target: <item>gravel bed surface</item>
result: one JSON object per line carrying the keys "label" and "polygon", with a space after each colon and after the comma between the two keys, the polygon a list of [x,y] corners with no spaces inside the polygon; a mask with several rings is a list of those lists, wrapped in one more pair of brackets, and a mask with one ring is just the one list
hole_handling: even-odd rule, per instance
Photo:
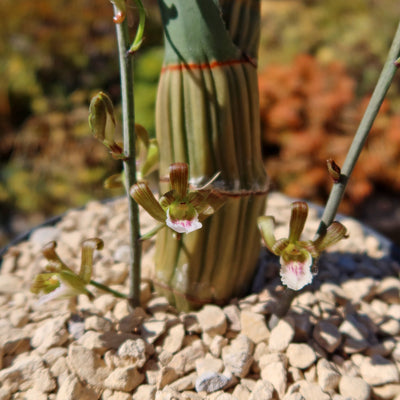
{"label": "gravel bed surface", "polygon": [[[400,399],[400,268],[398,262],[390,258],[388,242],[349,218],[341,219],[351,237],[339,243],[320,258],[318,275],[312,284],[301,291],[294,301],[287,316],[279,320],[271,317],[283,288],[280,284],[278,258],[262,252],[252,293],[223,307],[208,305],[194,313],[178,313],[165,299],[154,294],[151,288],[153,241],[144,244],[142,306],[129,313],[126,302],[94,289],[97,298],[91,303],[84,295],[73,301],[65,300],[38,305],[38,297],[28,291],[34,276],[43,271],[45,261],[40,251],[42,246],[53,239],[58,242],[57,252],[68,266],[77,270],[80,263],[80,244],[84,239],[97,236],[105,240],[104,250],[95,252],[94,279],[126,293],[125,283],[128,273],[129,249],[127,239],[127,202],[121,199],[106,204],[91,202],[83,211],[71,210],[55,226],[36,229],[28,240],[10,248],[4,258],[0,274],[0,399],[51,400],[187,400],[263,400],[276,399],[289,400]],[[273,192],[269,197],[267,214],[276,216],[276,237],[287,236],[290,213],[290,199]],[[318,225],[318,208],[311,208],[303,237],[311,239]],[[143,213],[142,218],[142,232],[150,230],[154,223]]]}

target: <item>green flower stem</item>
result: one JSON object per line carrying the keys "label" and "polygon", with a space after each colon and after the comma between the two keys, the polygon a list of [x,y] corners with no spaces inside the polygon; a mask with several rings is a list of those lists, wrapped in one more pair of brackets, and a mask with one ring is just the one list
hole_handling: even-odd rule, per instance
{"label": "green flower stem", "polygon": [[324,233],[327,228],[333,221],[342,198],[347,184],[351,174],[357,161],[372,125],[377,115],[381,105],[393,79],[397,69],[394,63],[400,55],[400,24],[399,24],[389,52],[387,60],[380,76],[367,108],[361,121],[342,167],[339,182],[334,184],[327,202],[325,209],[321,218],[321,222],[317,232],[318,236]]}
{"label": "green flower stem", "polygon": [[129,299],[129,296],[117,291],[112,289],[107,286],[93,280],[89,280],[91,281],[89,283],[93,286],[97,287],[97,288],[109,293],[110,293],[116,297],[118,298]]}
{"label": "green flower stem", "polygon": [[[138,205],[129,194],[130,187],[136,183],[135,136],[134,92],[133,91],[134,86],[133,73],[133,56],[128,53],[130,42],[128,24],[126,17],[123,22],[116,25],[120,69],[122,108],[123,130],[124,153],[126,157],[123,162],[125,177],[125,186],[127,194],[129,206],[129,217],[131,252],[131,262],[129,278],[129,303],[132,308],[140,305],[141,254],[140,228],[139,221],[139,212]],[[114,7],[114,13],[119,11]]]}

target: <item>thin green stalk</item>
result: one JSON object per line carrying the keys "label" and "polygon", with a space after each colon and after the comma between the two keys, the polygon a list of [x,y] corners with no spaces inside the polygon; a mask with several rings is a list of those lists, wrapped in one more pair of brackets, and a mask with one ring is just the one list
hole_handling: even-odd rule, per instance
{"label": "thin green stalk", "polygon": [[91,281],[89,282],[91,285],[96,287],[106,292],[110,293],[114,296],[118,298],[130,299],[129,298],[129,296],[122,293],[118,291],[112,289],[107,286],[93,280],[89,280]]}
{"label": "thin green stalk", "polygon": [[[123,22],[116,25],[120,69],[122,110],[124,151],[126,158],[123,162],[124,171],[126,180],[125,185],[127,193],[129,208],[129,216],[131,260],[129,279],[129,303],[132,308],[140,305],[141,256],[140,226],[139,223],[139,212],[138,205],[129,194],[129,188],[136,183],[135,136],[134,92],[133,91],[134,86],[133,71],[133,56],[128,53],[130,45],[129,31],[126,17]],[[116,15],[118,10],[114,5],[114,11]]]}
{"label": "thin green stalk", "polygon": [[318,230],[317,235],[323,234],[329,225],[333,222],[350,176],[358,159],[369,132],[392,81],[396,72],[397,68],[394,63],[400,55],[400,24],[399,24],[389,52],[387,60],[380,76],[367,108],[361,121],[356,133],[341,170],[340,181],[334,184],[324,210]]}
{"label": "thin green stalk", "polygon": [[145,10],[143,4],[141,0],[136,0],[136,3],[139,10],[139,22],[136,34],[133,42],[130,48],[129,49],[129,54],[133,53],[138,50],[142,43],[143,39],[144,30],[145,24]]}

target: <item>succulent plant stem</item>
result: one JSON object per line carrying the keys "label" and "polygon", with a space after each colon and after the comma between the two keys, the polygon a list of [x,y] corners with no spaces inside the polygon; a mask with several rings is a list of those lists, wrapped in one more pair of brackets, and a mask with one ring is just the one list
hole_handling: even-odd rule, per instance
{"label": "succulent plant stem", "polygon": [[[124,151],[126,158],[123,162],[123,166],[126,180],[125,185],[129,207],[129,216],[131,260],[129,279],[129,303],[132,308],[140,305],[141,256],[140,226],[139,223],[139,212],[138,205],[129,194],[129,188],[136,183],[135,136],[135,124],[134,101],[133,55],[128,53],[130,46],[129,31],[126,17],[121,23],[116,24],[116,29],[120,69],[122,108],[123,137]],[[118,14],[118,9],[114,6],[114,13]]]}
{"label": "succulent plant stem", "polygon": [[372,125],[398,68],[394,63],[400,55],[400,24],[399,24],[395,35],[385,64],[377,83],[367,108],[357,130],[341,170],[341,174],[338,182],[334,184],[325,207],[317,233],[318,236],[322,234],[333,221],[351,174],[357,161]]}
{"label": "succulent plant stem", "polygon": [[[232,297],[244,295],[248,290],[255,271],[260,245],[259,233],[256,228],[257,217],[264,213],[268,181],[262,161],[261,150],[256,60],[259,40],[260,0],[206,0],[198,1],[176,0],[159,0],[165,35],[165,57],[159,83],[156,110],[156,132],[160,150],[160,176],[165,177],[171,163],[189,163],[189,182],[196,190],[217,175],[209,189],[227,198],[225,204],[213,215],[204,221],[201,229],[178,238],[170,230],[164,229],[158,235],[156,244],[154,284],[158,291],[169,299],[180,310],[188,310],[212,302],[220,304],[228,302]],[[166,183],[162,183],[162,193],[169,189]]]}

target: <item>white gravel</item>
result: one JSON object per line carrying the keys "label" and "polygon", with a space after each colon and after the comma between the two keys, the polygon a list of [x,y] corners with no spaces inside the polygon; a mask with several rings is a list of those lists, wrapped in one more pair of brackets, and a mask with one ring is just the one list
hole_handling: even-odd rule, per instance
{"label": "white gravel", "polygon": [[[179,313],[151,291],[153,241],[146,242],[143,264],[142,307],[130,313],[125,301],[94,290],[98,297],[92,302],[80,295],[75,302],[66,300],[38,306],[36,296],[28,291],[33,277],[42,271],[44,260],[40,252],[41,245],[50,238],[58,241],[57,251],[68,265],[76,269],[80,262],[79,242],[84,238],[98,236],[106,242],[104,250],[95,253],[94,278],[126,293],[125,281],[128,272],[129,250],[127,240],[127,205],[123,199],[106,204],[92,202],[82,211],[71,210],[55,227],[37,229],[29,240],[12,247],[5,256],[0,275],[0,399],[64,400],[69,399],[133,400],[186,399],[233,400],[266,399],[305,400],[342,399],[367,400],[372,396],[389,400],[400,400],[400,266],[388,253],[389,243],[353,220],[344,217],[342,221],[349,231],[350,238],[339,243],[321,257],[319,265],[320,273],[296,298],[287,316],[276,324],[269,324],[281,288],[276,257],[265,253],[254,286],[261,290],[243,299],[234,299],[226,307],[206,306],[197,312]],[[269,197],[267,214],[276,216],[278,232],[286,236],[290,200],[273,192]],[[318,210],[311,208],[309,226],[316,227]],[[154,222],[143,213],[143,231],[149,230]],[[308,228],[304,234],[312,239],[314,231]]]}

